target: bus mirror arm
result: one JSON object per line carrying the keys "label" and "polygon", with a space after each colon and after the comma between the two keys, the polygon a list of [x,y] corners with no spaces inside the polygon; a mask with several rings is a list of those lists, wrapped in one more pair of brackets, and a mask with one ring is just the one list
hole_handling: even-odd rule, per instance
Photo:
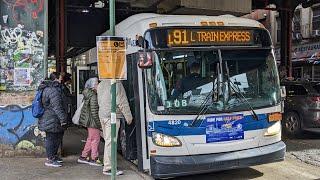
{"label": "bus mirror arm", "polygon": [[286,90],[285,86],[281,86],[280,89],[281,96],[281,100],[284,101],[286,97]]}
{"label": "bus mirror arm", "polygon": [[287,95],[286,93],[286,89],[285,86],[280,86],[280,90],[281,100],[281,113],[284,113],[284,105],[285,107],[284,103]]}

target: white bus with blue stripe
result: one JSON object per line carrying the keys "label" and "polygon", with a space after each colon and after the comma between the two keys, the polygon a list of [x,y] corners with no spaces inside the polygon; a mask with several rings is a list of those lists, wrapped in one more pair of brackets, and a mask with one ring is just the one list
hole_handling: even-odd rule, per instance
{"label": "white bus with blue stripe", "polygon": [[[257,21],[225,15],[220,16],[163,15],[153,14],[140,14],[129,17],[116,26],[116,35],[128,38],[127,58],[128,80],[123,81],[134,117],[134,124],[129,126],[123,123],[119,135],[120,148],[125,157],[130,160],[136,160],[139,170],[147,172],[156,178],[163,178],[202,173],[245,167],[284,160],[286,146],[281,140],[281,126],[282,112],[280,87],[273,47],[269,32]],[[188,81],[193,63],[199,64],[199,81]],[[90,62],[96,62],[95,48],[87,52]],[[173,95],[184,79],[183,86],[187,87],[177,95]]]}

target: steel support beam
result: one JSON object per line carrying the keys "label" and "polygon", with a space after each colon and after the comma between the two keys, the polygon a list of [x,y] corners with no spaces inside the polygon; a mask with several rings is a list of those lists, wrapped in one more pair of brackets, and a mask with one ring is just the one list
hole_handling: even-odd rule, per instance
{"label": "steel support beam", "polygon": [[291,6],[290,1],[284,1],[281,5],[283,9],[281,11],[280,9],[281,29],[281,48],[280,52],[281,56],[280,66],[285,67],[287,77],[292,77],[292,60],[291,62],[292,56],[292,25],[293,11],[294,11]]}
{"label": "steel support beam", "polygon": [[45,25],[44,30],[44,41],[45,49],[44,53],[43,68],[43,74],[44,78],[47,78],[48,76],[48,42],[49,38],[48,31],[49,27],[48,22],[48,15],[49,17],[48,13],[49,9],[48,8],[48,0],[45,0],[44,3],[44,27]]}
{"label": "steel support beam", "polygon": [[66,68],[65,51],[65,1],[63,0],[57,0],[56,3],[56,7],[58,7],[56,13],[58,18],[58,22],[56,22],[57,35],[55,36],[57,37],[56,42],[56,71],[59,72],[66,72]]}

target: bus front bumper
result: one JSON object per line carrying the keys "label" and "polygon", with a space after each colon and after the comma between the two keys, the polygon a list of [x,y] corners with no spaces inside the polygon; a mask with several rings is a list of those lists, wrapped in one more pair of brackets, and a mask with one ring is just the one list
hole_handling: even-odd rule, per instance
{"label": "bus front bumper", "polygon": [[251,149],[222,153],[200,155],[180,156],[151,156],[151,175],[155,178],[161,178],[181,176],[185,175],[206,173],[211,172],[232,169],[247,167],[262,164],[283,161],[285,156],[286,146],[283,141],[281,141],[273,144]]}

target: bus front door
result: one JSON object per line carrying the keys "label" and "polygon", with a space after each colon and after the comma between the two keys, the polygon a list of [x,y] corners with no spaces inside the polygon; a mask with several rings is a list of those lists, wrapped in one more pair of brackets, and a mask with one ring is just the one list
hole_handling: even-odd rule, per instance
{"label": "bus front door", "polygon": [[76,86],[77,104],[77,108],[79,107],[83,99],[83,96],[82,91],[84,90],[85,82],[91,77],[95,76],[96,74],[96,70],[91,67],[87,66],[78,66],[76,69]]}

